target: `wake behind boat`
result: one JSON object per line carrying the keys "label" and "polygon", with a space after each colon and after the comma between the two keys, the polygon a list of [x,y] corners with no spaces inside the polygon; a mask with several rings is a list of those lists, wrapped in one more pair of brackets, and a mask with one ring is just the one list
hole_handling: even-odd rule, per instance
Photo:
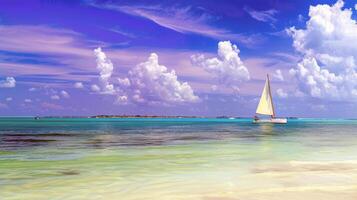
{"label": "wake behind boat", "polygon": [[261,119],[257,116],[254,116],[253,121],[253,123],[273,123],[286,124],[287,122],[287,118],[277,118],[275,117],[275,113],[273,101],[271,93],[270,83],[269,76],[267,73],[267,76],[264,88],[256,111],[256,114],[267,115],[271,117],[266,119]]}

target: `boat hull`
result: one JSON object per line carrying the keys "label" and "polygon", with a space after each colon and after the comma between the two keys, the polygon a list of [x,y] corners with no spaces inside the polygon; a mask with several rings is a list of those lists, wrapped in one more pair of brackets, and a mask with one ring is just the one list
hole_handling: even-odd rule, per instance
{"label": "boat hull", "polygon": [[287,122],[287,118],[273,118],[269,119],[253,119],[253,123],[267,123],[282,124],[286,124]]}

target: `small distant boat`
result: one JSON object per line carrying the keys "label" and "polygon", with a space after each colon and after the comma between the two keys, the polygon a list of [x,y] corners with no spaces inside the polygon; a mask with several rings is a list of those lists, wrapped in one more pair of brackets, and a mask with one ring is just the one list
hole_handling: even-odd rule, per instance
{"label": "small distant boat", "polygon": [[269,76],[267,73],[267,76],[264,88],[256,111],[256,114],[267,115],[271,117],[266,119],[261,119],[256,116],[254,116],[253,121],[253,123],[271,123],[286,124],[287,122],[287,118],[277,118],[275,117],[275,113],[273,101],[271,92]]}

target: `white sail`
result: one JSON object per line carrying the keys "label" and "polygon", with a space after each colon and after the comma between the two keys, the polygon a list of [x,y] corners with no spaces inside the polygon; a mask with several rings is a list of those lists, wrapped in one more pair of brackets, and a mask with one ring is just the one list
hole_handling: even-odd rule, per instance
{"label": "white sail", "polygon": [[270,115],[274,118],[275,114],[273,103],[270,86],[269,76],[267,74],[267,77],[263,91],[256,111],[257,114]]}

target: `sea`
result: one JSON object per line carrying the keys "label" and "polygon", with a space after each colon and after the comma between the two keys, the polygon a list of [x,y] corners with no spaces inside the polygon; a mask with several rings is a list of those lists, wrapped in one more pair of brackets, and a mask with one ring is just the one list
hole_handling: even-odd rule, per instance
{"label": "sea", "polygon": [[8,118],[2,117],[0,121],[0,200],[49,200],[77,199],[94,200],[100,199],[137,200],[338,200],[357,200],[357,121],[340,119],[290,119],[287,124],[253,124],[251,119],[178,118],[134,118],[128,119],[62,118],[41,118],[37,120],[29,117],[16,117]]}

